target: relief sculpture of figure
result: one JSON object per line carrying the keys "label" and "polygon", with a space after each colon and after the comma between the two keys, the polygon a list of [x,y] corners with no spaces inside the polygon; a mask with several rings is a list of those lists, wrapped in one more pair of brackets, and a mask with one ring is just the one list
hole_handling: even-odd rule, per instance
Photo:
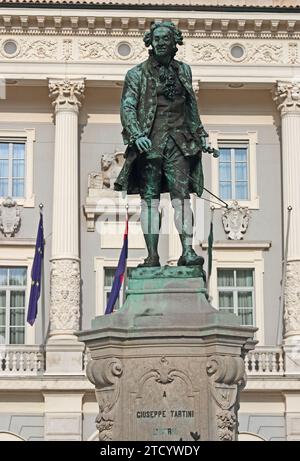
{"label": "relief sculpture of figure", "polygon": [[124,143],[128,145],[125,154],[126,161],[115,183],[115,190],[125,191],[129,194],[140,194],[142,200],[141,211],[141,224],[148,252],[148,256],[140,267],[151,267],[160,266],[158,251],[158,241],[161,217],[159,211],[160,193],[169,192],[174,210],[175,225],[179,233],[182,246],[182,254],[177,262],[179,266],[203,265],[203,258],[197,255],[192,246],[193,226],[193,215],[190,203],[190,193],[194,193],[200,198],[203,190],[202,152],[216,153],[206,145],[207,134],[199,117],[196,99],[192,84],[192,76],[190,66],[174,59],[178,46],[183,44],[182,32],[171,22],[152,23],[150,31],[145,33],[144,40],[146,47],[152,46],[147,60],[128,71],[125,80],[121,103],[121,118]]}

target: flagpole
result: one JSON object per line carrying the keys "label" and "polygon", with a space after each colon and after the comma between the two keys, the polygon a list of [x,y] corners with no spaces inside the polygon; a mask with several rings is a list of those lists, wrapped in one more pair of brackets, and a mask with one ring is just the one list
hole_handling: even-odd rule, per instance
{"label": "flagpole", "polygon": [[[127,276],[127,263],[126,261],[125,273],[124,271],[123,287],[122,306],[125,302],[126,298],[126,294]],[[125,207],[126,211],[126,224],[128,227],[129,216],[128,209],[129,211],[129,206],[127,203]],[[127,240],[128,238],[128,232],[127,234]]]}
{"label": "flagpole", "polygon": [[[45,336],[45,272],[44,263],[44,259],[43,257],[42,264],[42,288],[41,305],[41,309],[42,335],[42,344],[44,344],[46,339]],[[43,203],[40,203],[39,206],[40,212],[44,217],[43,213],[43,209],[44,207]]]}
{"label": "flagpole", "polygon": [[[283,264],[282,277],[281,288],[280,303],[279,316],[277,328],[277,343],[279,346],[281,342],[280,339],[280,334],[283,327],[283,318],[284,300],[284,296],[286,281],[287,258],[288,256],[288,247],[289,239],[290,225],[292,206],[288,206],[287,211],[288,211],[287,222],[286,239],[285,243],[284,256]],[[280,328],[281,325],[281,330]]]}
{"label": "flagpole", "polygon": [[[210,241],[208,241],[208,251],[210,251],[210,255],[208,257],[208,264],[207,289],[207,293],[208,299],[210,296],[210,281],[211,277],[212,261],[212,248],[213,242],[211,242],[211,249],[210,246]],[[210,230],[209,239],[207,240],[213,239],[212,231],[213,217],[215,208],[213,204],[210,208],[211,210]]]}

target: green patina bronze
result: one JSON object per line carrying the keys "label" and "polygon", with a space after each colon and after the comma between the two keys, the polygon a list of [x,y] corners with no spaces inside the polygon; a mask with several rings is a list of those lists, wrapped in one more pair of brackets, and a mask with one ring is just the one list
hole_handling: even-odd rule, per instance
{"label": "green patina bronze", "polygon": [[169,191],[174,211],[175,224],[180,236],[183,252],[178,261],[178,266],[188,266],[203,265],[203,258],[197,255],[192,247],[193,216],[189,201],[190,193],[196,193],[200,198],[203,191],[203,175],[201,159],[202,151],[210,151],[206,144],[207,134],[199,117],[196,99],[192,85],[191,69],[188,65],[174,59],[178,46],[183,44],[181,32],[170,22],[152,24],[150,31],[145,34],[144,41],[147,47],[151,45],[148,59],[132,69],[126,75],[121,104],[121,117],[124,143],[128,145],[125,154],[126,160],[123,168],[115,183],[115,189],[130,194],[140,193],[142,199],[141,222],[148,251],[148,255],[142,267],[154,267],[160,265],[157,249],[160,224],[159,204],[160,194]]}

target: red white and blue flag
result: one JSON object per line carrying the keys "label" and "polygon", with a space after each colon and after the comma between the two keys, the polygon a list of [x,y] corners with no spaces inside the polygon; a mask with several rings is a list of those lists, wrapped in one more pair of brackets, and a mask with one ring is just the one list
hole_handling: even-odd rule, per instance
{"label": "red white and blue flag", "polygon": [[122,285],[125,277],[127,264],[128,250],[128,212],[126,215],[126,220],[124,238],[123,245],[119,259],[118,265],[115,274],[112,289],[106,307],[105,314],[111,314],[113,311],[116,302],[119,296]]}

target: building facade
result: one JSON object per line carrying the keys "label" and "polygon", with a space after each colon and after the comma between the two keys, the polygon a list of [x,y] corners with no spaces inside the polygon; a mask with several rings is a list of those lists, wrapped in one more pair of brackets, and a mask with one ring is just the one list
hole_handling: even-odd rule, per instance
{"label": "building facade", "polygon": [[[76,331],[90,328],[92,319],[103,313],[122,244],[126,204],[129,208],[129,268],[134,267],[146,256],[139,221],[139,198],[134,196],[127,199],[111,189],[122,164],[124,148],[119,115],[120,98],[126,70],[148,57],[142,38],[152,21],[171,20],[183,31],[184,43],[176,57],[191,65],[200,114],[212,146],[220,149],[219,159],[204,154],[203,161],[206,188],[229,204],[228,209],[206,191],[201,199],[192,198],[196,219],[194,242],[197,252],[207,258],[207,237],[212,216],[214,224],[214,244],[212,273],[209,282],[209,293],[213,306],[236,313],[242,324],[257,326],[257,347],[245,358],[248,381],[242,397],[239,415],[240,440],[300,440],[300,198],[298,180],[300,173],[299,147],[300,141],[300,1],[255,0],[101,1],[1,1],[0,6],[0,358],[0,440],[97,440],[95,418],[98,412],[94,389],[85,376],[88,353],[77,339]],[[26,320],[40,203],[43,203],[45,246],[42,290],[36,322],[31,327]],[[160,250],[162,264],[175,264],[180,255],[180,245],[172,221],[172,214],[166,196],[162,202],[163,220]]]}

